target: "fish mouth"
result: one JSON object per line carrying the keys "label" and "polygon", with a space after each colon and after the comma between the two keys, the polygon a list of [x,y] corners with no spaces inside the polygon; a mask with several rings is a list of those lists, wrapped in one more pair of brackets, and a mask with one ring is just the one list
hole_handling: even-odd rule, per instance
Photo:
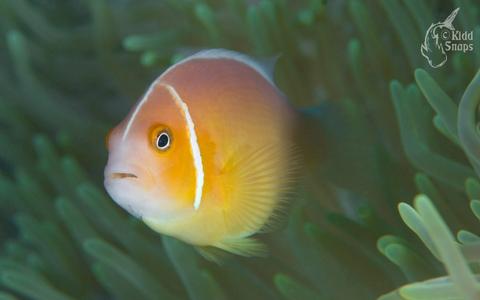
{"label": "fish mouth", "polygon": [[117,179],[132,178],[137,179],[138,177],[138,176],[132,173],[120,172],[113,172],[115,173],[111,173],[110,176],[111,179]]}

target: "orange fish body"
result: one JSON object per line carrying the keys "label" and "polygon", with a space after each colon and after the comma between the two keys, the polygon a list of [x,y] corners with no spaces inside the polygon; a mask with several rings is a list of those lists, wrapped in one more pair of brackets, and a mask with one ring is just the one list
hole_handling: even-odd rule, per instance
{"label": "orange fish body", "polygon": [[118,204],[140,218],[155,231],[172,236],[198,247],[212,246],[234,253],[247,256],[260,255],[264,250],[263,245],[250,237],[267,225],[290,184],[292,171],[295,166],[293,155],[293,125],[296,116],[284,97],[261,66],[246,56],[228,50],[208,50],[196,54],[174,65],[153,82],[146,93],[125,120],[112,131],[108,141],[109,159],[105,172],[105,185],[108,192]]}

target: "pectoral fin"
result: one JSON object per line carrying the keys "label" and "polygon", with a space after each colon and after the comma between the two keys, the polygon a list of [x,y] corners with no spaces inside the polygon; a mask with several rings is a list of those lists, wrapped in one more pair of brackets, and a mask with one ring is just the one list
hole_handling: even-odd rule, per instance
{"label": "pectoral fin", "polygon": [[[226,227],[229,238],[244,238],[271,226],[282,204],[290,194],[295,176],[293,170],[296,160],[293,149],[277,149],[273,147],[264,147],[254,151],[249,149],[239,149],[225,164],[222,171],[223,174],[220,179],[222,190],[221,196],[223,200],[222,207]],[[225,246],[224,248],[237,249],[229,243],[231,247]]]}

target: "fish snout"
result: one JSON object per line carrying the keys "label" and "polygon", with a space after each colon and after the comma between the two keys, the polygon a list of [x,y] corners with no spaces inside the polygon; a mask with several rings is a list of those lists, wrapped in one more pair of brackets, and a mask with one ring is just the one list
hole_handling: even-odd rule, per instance
{"label": "fish snout", "polygon": [[112,179],[126,179],[124,178],[138,179],[138,176],[132,173],[122,172],[113,172],[108,176]]}
{"label": "fish snout", "polygon": [[128,163],[118,163],[118,161],[111,160],[106,166],[104,172],[104,180],[113,182],[120,180],[142,180],[145,176],[144,171],[143,173],[143,168],[134,164]]}
{"label": "fish snout", "polygon": [[111,164],[106,167],[104,174],[104,178],[106,183],[113,184],[132,184],[138,186],[140,186],[145,189],[148,189],[154,186],[154,178],[148,168],[139,165],[133,164],[127,164],[124,163],[120,164]]}

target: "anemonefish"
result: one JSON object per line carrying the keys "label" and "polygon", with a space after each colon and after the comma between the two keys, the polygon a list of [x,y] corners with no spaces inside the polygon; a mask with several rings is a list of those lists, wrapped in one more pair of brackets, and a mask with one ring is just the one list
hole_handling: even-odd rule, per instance
{"label": "anemonefish", "polygon": [[271,222],[295,176],[296,160],[294,141],[295,113],[280,90],[275,86],[270,72],[263,65],[243,54],[223,49],[214,49],[199,52],[173,65],[157,78],[123,121],[110,132],[107,142],[109,157],[105,172],[105,188],[115,202],[157,232],[174,237],[195,246],[202,251],[210,247],[216,247],[231,253],[246,256],[256,256],[265,254],[265,246],[253,237]]}

